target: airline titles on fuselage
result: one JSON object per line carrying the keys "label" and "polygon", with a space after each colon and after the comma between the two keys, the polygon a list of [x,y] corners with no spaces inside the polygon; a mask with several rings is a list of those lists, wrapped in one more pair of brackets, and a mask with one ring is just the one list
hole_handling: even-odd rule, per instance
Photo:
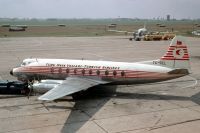
{"label": "airline titles on fuselage", "polygon": [[54,64],[46,63],[46,66],[55,67],[60,67],[75,68],[79,68],[94,69],[106,69],[115,70],[119,70],[120,68],[121,67],[111,66],[97,66],[93,65],[95,66],[91,65],[82,65],[68,64]]}

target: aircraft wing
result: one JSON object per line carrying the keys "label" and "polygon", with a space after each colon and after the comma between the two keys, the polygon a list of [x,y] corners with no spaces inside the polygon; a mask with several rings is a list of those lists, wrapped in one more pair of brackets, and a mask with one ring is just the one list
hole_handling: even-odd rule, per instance
{"label": "aircraft wing", "polygon": [[101,84],[105,84],[110,82],[101,81],[92,79],[76,77],[69,77],[60,84],[56,86],[52,89],[44,94],[37,99],[40,100],[44,100],[49,101],[57,99],[62,97],[68,95],[84,90],[86,90],[91,87]]}

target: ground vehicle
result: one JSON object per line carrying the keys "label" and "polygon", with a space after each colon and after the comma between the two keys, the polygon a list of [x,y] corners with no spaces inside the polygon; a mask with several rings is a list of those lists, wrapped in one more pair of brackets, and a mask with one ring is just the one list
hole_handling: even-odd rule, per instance
{"label": "ground vehicle", "polygon": [[20,81],[12,81],[4,80],[0,80],[0,94],[27,94],[29,90],[28,88],[28,84]]}
{"label": "ground vehicle", "polygon": [[149,41],[162,40],[162,35],[145,35],[143,39],[145,40],[143,41]]}

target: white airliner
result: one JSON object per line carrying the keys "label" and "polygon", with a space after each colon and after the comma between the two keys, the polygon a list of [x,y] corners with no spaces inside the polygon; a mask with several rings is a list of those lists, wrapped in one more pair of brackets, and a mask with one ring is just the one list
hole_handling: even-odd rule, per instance
{"label": "white airliner", "polygon": [[133,35],[133,38],[129,38],[129,40],[135,39],[133,40],[139,41],[144,38],[145,35],[149,33],[148,32],[146,28],[146,24],[145,23],[144,27],[139,29],[135,32],[126,31],[114,30],[108,30],[108,31],[120,33],[131,34]]}
{"label": "white airliner", "polygon": [[86,90],[91,87],[99,85],[111,84],[120,85],[124,84],[149,83],[163,81],[181,77],[190,74],[190,69],[189,56],[186,44],[182,37],[176,36],[172,41],[166,53],[160,59],[148,61],[138,62],[133,63],[123,62],[101,61],[79,60],[57,59],[25,59],[20,67],[15,68],[9,73],[14,76],[18,77],[19,80],[28,81],[38,80],[40,82],[34,82],[32,87],[36,90],[40,89],[47,93],[45,93],[37,99],[42,100],[54,100],[62,97],[67,95],[71,95],[78,92]]}

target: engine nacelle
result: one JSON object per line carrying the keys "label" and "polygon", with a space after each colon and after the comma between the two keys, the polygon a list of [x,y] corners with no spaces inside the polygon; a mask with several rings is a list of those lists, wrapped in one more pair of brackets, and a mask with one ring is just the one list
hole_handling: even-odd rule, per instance
{"label": "engine nacelle", "polygon": [[32,87],[34,92],[39,93],[44,93],[52,89],[58,85],[62,83],[63,80],[43,80],[40,82],[33,83]]}

